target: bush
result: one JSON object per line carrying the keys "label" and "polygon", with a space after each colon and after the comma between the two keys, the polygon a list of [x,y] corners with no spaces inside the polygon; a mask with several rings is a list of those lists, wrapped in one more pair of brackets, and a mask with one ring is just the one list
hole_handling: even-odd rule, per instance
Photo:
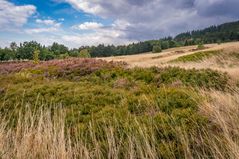
{"label": "bush", "polygon": [[197,47],[198,50],[201,50],[205,48],[204,44],[203,43],[199,43]]}
{"label": "bush", "polygon": [[146,111],[150,106],[148,102],[147,103],[147,99],[143,96],[139,96],[135,97],[130,97],[128,100],[128,104],[127,102],[129,112],[136,115],[144,115]]}
{"label": "bush", "polygon": [[84,49],[80,51],[79,57],[82,58],[90,58],[91,56],[88,50],[86,49]]}
{"label": "bush", "polygon": [[152,52],[154,53],[158,53],[162,52],[162,49],[160,45],[154,45],[153,48]]}
{"label": "bush", "polygon": [[70,57],[68,53],[64,53],[66,54],[60,54],[58,57],[58,59],[65,59]]}
{"label": "bush", "polygon": [[188,86],[204,88],[208,89],[225,90],[228,86],[228,84],[229,78],[227,74],[218,72],[219,71],[215,71],[208,69],[204,69],[200,70],[192,69],[187,70],[185,69],[174,67],[170,67],[161,71],[160,75],[155,79],[159,86],[163,84],[171,84],[179,80],[180,81],[185,85]]}
{"label": "bush", "polygon": [[190,108],[192,110],[197,108],[198,101],[194,98],[195,94],[193,91],[190,91],[185,89],[167,88],[165,89],[160,89],[160,91],[157,98],[158,106],[162,112],[164,112],[170,114],[173,110]]}

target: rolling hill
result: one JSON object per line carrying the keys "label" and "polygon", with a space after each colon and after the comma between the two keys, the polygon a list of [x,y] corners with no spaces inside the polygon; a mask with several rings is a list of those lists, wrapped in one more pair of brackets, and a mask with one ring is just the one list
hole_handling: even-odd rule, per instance
{"label": "rolling hill", "polygon": [[238,42],[206,45],[204,49],[198,50],[197,46],[180,47],[167,50],[157,54],[150,53],[138,55],[112,57],[100,59],[86,58],[72,58],[57,60],[36,62],[32,61],[19,62],[21,61],[0,63],[0,151],[2,158],[27,158],[31,157],[44,158],[99,158],[205,158],[229,158],[238,158],[238,146],[239,130],[238,126],[239,80],[238,76],[239,68],[238,56],[239,51]]}

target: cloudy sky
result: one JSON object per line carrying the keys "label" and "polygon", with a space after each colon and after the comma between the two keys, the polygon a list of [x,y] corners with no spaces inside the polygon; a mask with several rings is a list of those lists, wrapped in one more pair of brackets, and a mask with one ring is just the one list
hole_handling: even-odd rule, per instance
{"label": "cloudy sky", "polygon": [[35,40],[43,44],[48,45],[54,42],[62,43],[70,47],[78,47],[84,45],[97,45],[102,43],[107,44],[123,44],[150,39],[157,39],[166,36],[173,36],[178,33],[194,29],[200,29],[212,25],[232,21],[239,20],[239,0],[0,0],[0,47],[8,46],[10,42],[14,41],[18,43],[25,41]]}

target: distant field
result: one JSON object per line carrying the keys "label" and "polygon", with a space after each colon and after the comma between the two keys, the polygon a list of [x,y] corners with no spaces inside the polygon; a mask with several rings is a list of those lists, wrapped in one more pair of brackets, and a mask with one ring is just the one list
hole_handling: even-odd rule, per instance
{"label": "distant field", "polygon": [[[109,61],[123,61],[127,63],[132,67],[149,67],[156,66],[160,67],[173,66],[178,66],[184,68],[196,68],[198,69],[209,68],[217,70],[225,71],[232,75],[233,76],[235,76],[239,74],[239,62],[237,56],[239,53],[239,42],[232,42],[230,43],[224,43],[219,45],[217,44],[213,44],[205,45],[206,49],[202,50],[196,50],[197,46],[180,47],[166,50],[160,53],[151,53],[151,52],[143,54],[136,55],[122,56],[102,58],[103,59]],[[210,56],[202,59],[198,61],[192,61],[184,62],[177,59],[181,59],[185,57],[192,56],[198,53],[199,52],[203,53],[207,52],[211,52],[212,51],[222,51],[221,56],[217,56],[212,57]],[[178,62],[173,62],[171,61],[176,61],[178,60]],[[230,59],[228,58],[231,57]]]}

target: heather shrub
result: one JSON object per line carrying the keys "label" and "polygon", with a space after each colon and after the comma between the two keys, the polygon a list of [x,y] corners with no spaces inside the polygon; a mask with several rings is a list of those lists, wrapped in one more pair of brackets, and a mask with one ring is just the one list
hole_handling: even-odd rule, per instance
{"label": "heather shrub", "polygon": [[153,80],[155,76],[155,72],[156,73],[154,69],[155,68],[148,69],[137,68],[130,70],[130,71],[132,75],[132,78],[136,80],[140,80],[145,82],[147,83],[151,83]]}
{"label": "heather shrub", "polygon": [[208,69],[197,70],[195,69],[189,69],[187,70],[175,67],[168,67],[170,68],[163,69],[159,75],[157,76],[155,80],[158,84],[158,85],[165,84],[171,84],[176,81],[180,80],[184,85],[194,87],[199,87],[203,88],[208,89],[225,90],[227,88],[228,84],[229,78],[227,74],[216,71],[215,71]]}
{"label": "heather shrub", "polygon": [[58,76],[64,76],[72,74],[76,76],[79,74],[82,75],[90,74],[91,73],[101,69],[110,69],[118,67],[122,67],[126,64],[120,62],[116,63],[111,62],[107,62],[103,60],[90,59],[74,58],[68,58],[70,59],[58,60],[54,60],[41,62],[37,65],[36,66],[31,62],[30,61],[24,62],[12,62],[0,63],[0,74],[6,74],[15,73],[26,70],[33,70],[37,69],[40,70],[44,70],[44,73],[48,73],[48,69],[54,68],[55,70],[54,71],[60,75]]}
{"label": "heather shrub", "polygon": [[130,89],[135,86],[136,86],[135,82],[133,82],[133,81],[126,78],[120,78],[116,80],[113,84],[113,88],[121,88]]}
{"label": "heather shrub", "polygon": [[[194,150],[205,155],[211,155],[204,143],[202,143],[199,137],[203,137],[205,130],[217,130],[218,127],[212,124],[213,120],[202,115],[201,107],[207,99],[200,93],[200,89],[219,91],[227,90],[229,78],[226,74],[211,70],[184,69],[175,67],[161,68],[125,68],[123,63],[110,63],[100,60],[76,58],[76,59],[55,60],[46,62],[41,62],[36,66],[29,63],[19,64],[3,65],[7,70],[7,74],[0,73],[0,115],[3,114],[8,117],[7,127],[15,129],[22,114],[27,113],[35,113],[41,115],[42,110],[49,109],[47,120],[55,119],[55,114],[54,110],[60,110],[64,111],[64,126],[61,130],[67,132],[61,132],[61,137],[69,132],[70,145],[73,147],[79,144],[83,144],[82,149],[87,150],[87,154],[98,154],[99,158],[115,157],[124,158],[129,158],[130,154],[135,158],[176,158],[184,158],[189,154],[185,154],[188,150],[192,151],[191,157],[197,156]],[[35,126],[39,132],[34,137],[34,141],[39,138],[42,133],[48,140],[48,136],[44,134],[46,128],[55,123],[55,121],[42,130],[40,126]],[[23,121],[27,123],[34,123],[35,119],[31,118]],[[39,120],[41,124],[46,122],[42,116]],[[18,69],[11,67],[19,65]],[[75,155],[78,155],[79,149],[77,149]],[[74,141],[80,141],[75,145]],[[60,131],[54,131],[54,134]],[[57,140],[55,137],[53,141]]]}
{"label": "heather shrub", "polygon": [[171,114],[173,110],[184,109],[188,109],[186,108],[192,109],[192,110],[197,108],[198,99],[196,99],[196,96],[194,92],[189,90],[176,88],[163,88],[165,89],[160,89],[159,93],[158,93],[156,101],[158,106],[161,111],[166,113]]}
{"label": "heather shrub", "polygon": [[26,62],[10,62],[0,63],[0,75],[6,74],[15,73],[19,72],[25,69],[34,68],[35,65],[32,62],[28,61]]}
{"label": "heather shrub", "polygon": [[145,115],[146,111],[150,109],[153,105],[149,105],[151,104],[149,100],[145,95],[140,95],[142,96],[137,96],[129,97],[128,100],[128,104],[127,102],[128,107],[128,111],[133,114],[138,115]]}
{"label": "heather shrub", "polygon": [[[101,60],[89,59],[79,59],[56,60],[44,62],[39,64],[40,65],[35,66],[30,63],[18,63],[2,64],[3,67],[0,67],[1,74],[19,72],[28,76],[40,78],[40,77],[50,79],[65,79],[73,81],[82,81],[95,82],[99,84],[107,83],[113,86],[121,79],[125,79],[125,83],[131,83],[135,81],[142,82],[149,84],[155,85],[159,87],[165,84],[167,85],[171,84],[172,86],[175,85],[175,82],[180,81],[179,87],[182,85],[194,87],[202,87],[208,89],[226,90],[229,79],[227,75],[219,72],[208,69],[203,70],[189,69],[187,70],[175,67],[170,67],[161,69],[157,68],[138,68],[128,69],[124,68],[125,65],[121,63],[109,63],[105,61]],[[126,82],[126,80],[130,81],[132,82]]]}

